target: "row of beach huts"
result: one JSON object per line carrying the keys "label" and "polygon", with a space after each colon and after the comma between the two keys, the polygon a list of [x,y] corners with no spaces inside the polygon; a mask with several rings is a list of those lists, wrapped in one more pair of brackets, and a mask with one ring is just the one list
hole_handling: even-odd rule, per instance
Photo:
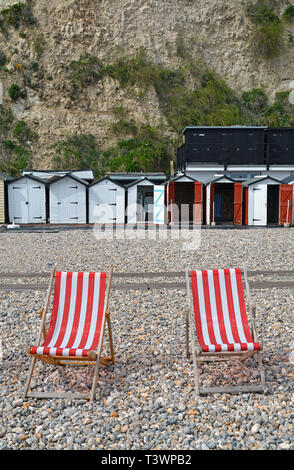
{"label": "row of beach huts", "polygon": [[192,223],[209,225],[216,224],[227,224],[257,226],[294,224],[293,198],[294,174],[281,179],[266,174],[255,176],[244,181],[236,180],[224,172],[212,175],[204,181],[199,181],[184,171],[176,173],[169,179],[162,173],[111,173],[98,181],[94,181],[92,170],[64,171],[25,170],[19,178],[12,178],[0,172],[0,223],[29,224],[135,224],[140,223],[163,224]]}

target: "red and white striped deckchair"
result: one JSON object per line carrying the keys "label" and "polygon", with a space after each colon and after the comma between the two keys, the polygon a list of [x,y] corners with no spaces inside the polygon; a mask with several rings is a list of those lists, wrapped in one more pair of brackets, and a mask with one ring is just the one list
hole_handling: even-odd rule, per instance
{"label": "red and white striped deckchair", "polygon": [[[192,347],[195,377],[195,382],[197,394],[224,392],[231,393],[243,391],[266,391],[264,376],[260,353],[261,346],[257,339],[255,325],[255,308],[252,304],[246,268],[227,269],[192,271],[186,270],[186,279],[189,308],[189,315],[187,319],[187,354],[189,358],[189,339],[188,328],[191,324],[190,332]],[[257,354],[261,378],[262,386],[222,387],[212,387],[200,388],[198,382],[198,361],[219,360],[230,360],[235,359],[243,361],[255,354]],[[252,319],[252,328],[249,327],[243,287],[242,271],[243,271],[248,303]]]}
{"label": "red and white striped deckchair", "polygon": [[[50,281],[45,306],[41,312],[42,320],[40,329],[35,346],[28,347],[27,353],[32,356],[32,362],[27,383],[25,389],[25,396],[40,397],[57,397],[57,393],[37,392],[29,391],[31,381],[36,359],[55,365],[69,364],[84,365],[95,365],[95,370],[91,392],[86,397],[92,400],[95,398],[95,391],[98,374],[99,364],[114,363],[114,355],[109,310],[109,297],[112,275],[112,267],[108,275],[104,272],[57,272],[53,270]],[[111,357],[101,358],[101,353],[105,324],[107,320]],[[53,285],[54,280],[54,293],[50,323],[47,332],[45,321]],[[74,394],[62,393],[61,397],[81,397],[81,393]],[[41,343],[42,333],[44,338],[42,345]]]}

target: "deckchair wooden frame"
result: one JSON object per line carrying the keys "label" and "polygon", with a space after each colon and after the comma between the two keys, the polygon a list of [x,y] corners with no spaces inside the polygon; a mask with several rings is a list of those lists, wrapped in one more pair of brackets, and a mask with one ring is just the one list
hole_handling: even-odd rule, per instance
{"label": "deckchair wooden frame", "polygon": [[[58,356],[40,355],[32,354],[30,348],[27,349],[27,354],[32,356],[28,377],[24,390],[24,397],[41,398],[77,398],[88,399],[94,402],[99,369],[100,365],[105,365],[114,364],[115,359],[109,307],[109,300],[113,269],[112,265],[106,276],[107,283],[106,288],[106,293],[104,307],[104,319],[101,332],[102,338],[100,345],[96,351],[89,351],[86,357],[70,356],[72,357],[62,356]],[[72,365],[79,366],[90,365],[95,367],[91,389],[89,393],[85,393],[79,392],[75,393],[67,392],[34,392],[30,390],[31,381],[37,360],[53,365]],[[41,339],[46,337],[46,317],[52,292],[54,277],[55,277],[56,267],[54,267],[51,273],[50,279],[44,306],[40,312],[41,322],[36,341],[38,347],[41,343]],[[110,352],[110,356],[106,357],[101,357],[101,353],[103,345],[103,341],[105,332],[105,320],[107,324]]]}
{"label": "deckchair wooden frame", "polygon": [[[266,393],[267,391],[264,372],[260,350],[248,351],[234,351],[212,352],[203,352],[198,344],[194,314],[191,302],[190,275],[188,267],[186,270],[186,283],[188,306],[186,317],[186,349],[187,359],[190,360],[189,337],[191,343],[195,385],[197,396],[213,393],[242,393],[259,392]],[[199,375],[198,366],[199,362],[220,361],[232,361],[236,360],[242,362],[253,356],[256,354],[261,381],[261,385],[247,385],[227,387],[226,386],[200,387],[199,382]],[[258,342],[255,323],[255,317],[256,307],[252,301],[248,279],[246,265],[241,270],[243,274],[250,316],[251,316],[251,332],[254,342]]]}

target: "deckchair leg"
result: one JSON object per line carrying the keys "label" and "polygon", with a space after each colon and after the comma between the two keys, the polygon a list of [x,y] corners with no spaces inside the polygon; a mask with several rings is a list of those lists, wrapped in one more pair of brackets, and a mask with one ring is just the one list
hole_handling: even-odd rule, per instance
{"label": "deckchair leg", "polygon": [[190,359],[189,340],[189,332],[190,334],[191,343],[192,349],[192,354],[194,369],[194,376],[196,392],[196,396],[199,397],[200,395],[199,378],[198,367],[197,352],[197,348],[195,342],[195,338],[191,326],[189,329],[190,323],[192,326],[192,322],[191,295],[190,288],[189,271],[187,267],[186,272],[186,287],[187,291],[188,309],[186,317],[186,348],[187,358]]}
{"label": "deckchair leg", "polygon": [[189,339],[189,326],[190,328],[189,321],[189,312],[187,312],[186,317],[186,356],[187,360],[190,360],[190,356]]}
{"label": "deckchair leg", "polygon": [[95,394],[97,382],[99,369],[100,361],[98,355],[97,357],[94,374],[91,391],[90,394],[90,401],[94,401],[95,399]]}
{"label": "deckchair leg", "polygon": [[192,335],[192,329],[188,327],[190,327],[190,317],[192,313],[191,312],[191,298],[190,287],[189,272],[188,267],[185,272],[186,282],[187,297],[188,303],[188,308],[186,312],[186,356],[189,361],[190,357],[189,338],[189,329],[190,331],[190,335]]}
{"label": "deckchair leg", "polygon": [[36,357],[32,357],[32,359],[31,364],[27,381],[24,391],[24,398],[26,398],[29,391],[30,386],[32,378],[33,372],[35,365],[36,361]]}
{"label": "deckchair leg", "polygon": [[192,349],[192,354],[194,370],[194,376],[196,392],[196,396],[199,397],[200,395],[199,377],[198,364],[198,355],[197,348],[195,340],[195,336],[193,334],[192,328],[190,328],[190,333]]}
{"label": "deckchair leg", "polygon": [[263,367],[261,355],[260,350],[257,354],[257,358],[259,366],[259,368],[261,379],[262,385],[264,392],[265,394],[267,390],[265,380],[264,368]]}
{"label": "deckchair leg", "polygon": [[114,353],[113,339],[112,335],[111,322],[109,312],[106,316],[108,328],[109,342],[110,349],[111,355],[111,361],[114,366],[114,358],[115,360]]}
{"label": "deckchair leg", "polygon": [[194,361],[193,359],[194,365],[194,376],[195,382],[196,396],[199,397],[200,395],[199,379],[198,364],[197,357],[196,355]]}
{"label": "deckchair leg", "polygon": [[[94,401],[95,399],[95,395],[97,382],[99,370],[99,365],[100,367],[101,361],[100,354],[97,354],[97,358],[95,368],[90,397],[90,401]],[[111,361],[113,365],[114,363],[114,350],[113,345],[110,318],[108,313],[106,316],[108,326],[109,340],[110,347],[111,353]],[[102,348],[102,343],[101,345],[101,350]]]}

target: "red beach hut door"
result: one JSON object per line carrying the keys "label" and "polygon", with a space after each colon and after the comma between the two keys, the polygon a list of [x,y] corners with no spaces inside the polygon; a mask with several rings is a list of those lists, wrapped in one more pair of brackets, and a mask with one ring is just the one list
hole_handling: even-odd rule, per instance
{"label": "red beach hut door", "polygon": [[238,183],[240,182],[234,184],[234,224],[237,225],[242,225],[242,212],[243,194],[243,190],[242,183]]}
{"label": "red beach hut door", "polygon": [[280,224],[289,223],[293,222],[292,221],[292,217],[293,199],[293,185],[285,184],[281,184],[280,187]]}
{"label": "red beach hut door", "polygon": [[195,182],[194,185],[194,223],[198,224],[202,224],[203,216],[203,203],[202,192],[203,194],[202,187],[202,183],[200,182]]}

